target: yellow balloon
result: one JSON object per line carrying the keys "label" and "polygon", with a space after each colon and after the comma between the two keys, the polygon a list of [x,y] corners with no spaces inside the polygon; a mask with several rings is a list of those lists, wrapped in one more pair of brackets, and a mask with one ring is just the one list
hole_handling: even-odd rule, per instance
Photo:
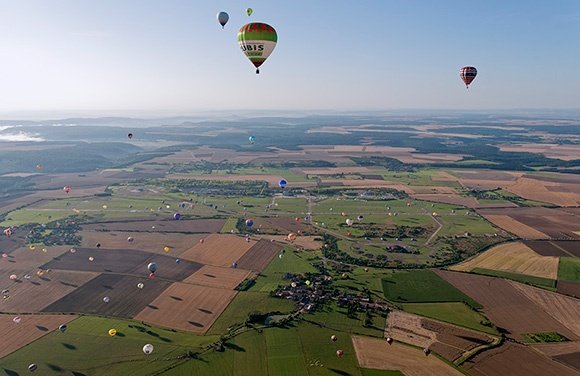
{"label": "yellow balloon", "polygon": [[109,336],[113,337],[113,335],[114,337],[117,333],[116,329],[110,329],[108,332]]}
{"label": "yellow balloon", "polygon": [[168,246],[164,246],[163,251],[164,249],[165,254],[166,253],[170,252],[171,248]]}

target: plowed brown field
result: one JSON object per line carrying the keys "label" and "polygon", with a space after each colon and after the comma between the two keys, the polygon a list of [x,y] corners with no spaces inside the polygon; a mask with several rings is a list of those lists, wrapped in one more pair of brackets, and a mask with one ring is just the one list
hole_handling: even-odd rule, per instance
{"label": "plowed brown field", "polygon": [[518,221],[507,215],[487,214],[483,214],[484,217],[495,225],[504,230],[514,234],[524,239],[546,239],[550,237],[548,235],[541,232]]}
{"label": "plowed brown field", "polygon": [[404,312],[400,311],[393,311],[389,313],[385,330],[385,336],[403,342],[409,343],[422,348],[429,348],[450,361],[454,361],[463,355],[463,353],[479,346],[485,345],[492,342],[492,337],[476,332]]}
{"label": "plowed brown field", "polygon": [[422,376],[426,375],[449,376],[460,376],[464,374],[446,364],[435,356],[425,356],[421,350],[394,342],[390,346],[386,341],[382,339],[358,336],[353,336],[352,340],[359,364],[362,368],[367,368],[389,370],[399,370],[407,376]]}
{"label": "plowed brown field", "polygon": [[[71,247],[61,246],[49,247],[37,246],[35,250],[31,250],[27,247],[22,247],[17,249],[10,253],[6,259],[0,259],[0,266],[3,271],[8,271],[12,270],[17,271],[23,271],[35,269],[40,266],[50,261],[54,258],[60,257],[64,253],[68,251]],[[41,249],[46,249],[46,253]],[[1,247],[0,250],[4,251]]]}
{"label": "plowed brown field", "polygon": [[509,281],[502,279],[464,273],[444,271],[437,271],[437,274],[466,294],[484,306],[483,311],[488,318],[499,328],[505,330],[507,335],[520,340],[524,340],[522,335],[526,333],[557,332],[573,340],[580,339],[570,330],[547,313],[534,302],[527,297]]}
{"label": "plowed brown field", "polygon": [[459,264],[450,267],[451,270],[464,271],[470,271],[476,268],[480,268],[503,271],[546,278],[555,280],[557,278],[559,259],[558,257],[540,256],[521,242],[513,242],[511,243],[506,243],[493,247],[487,251],[478,255],[475,257]]}
{"label": "plowed brown field", "polygon": [[[174,256],[178,256],[186,250],[192,247],[208,235],[201,234],[163,233],[147,232],[89,231],[83,231],[79,234],[82,236],[82,247],[93,248],[97,242],[101,244],[101,249],[131,249],[144,250],[154,253],[165,254],[163,248],[168,245],[171,249],[170,254]],[[129,237],[133,238],[132,243],[127,240]]]}
{"label": "plowed brown field", "polygon": [[136,316],[135,319],[166,327],[178,329],[201,334],[205,334],[236,294],[237,292],[231,290],[191,285],[182,283],[174,283]]}
{"label": "plowed brown field", "polygon": [[321,237],[313,236],[299,236],[295,241],[291,243],[287,240],[287,236],[278,235],[268,235],[262,237],[267,240],[274,239],[277,243],[282,244],[289,244],[294,247],[300,247],[306,250],[316,250],[322,248],[322,241],[314,239]]}
{"label": "plowed brown field", "polygon": [[474,376],[506,375],[515,376],[545,376],[549,375],[566,376],[576,376],[579,374],[573,370],[554,361],[530,348],[518,344],[507,342],[501,347],[481,353],[468,362],[464,363],[464,367]]}
{"label": "plowed brown field", "polygon": [[238,261],[257,241],[252,239],[248,242],[245,238],[239,236],[227,234],[211,234],[204,239],[204,243],[199,243],[183,253],[181,256],[182,259],[193,261],[209,265],[225,267],[231,267],[233,263]]}
{"label": "plowed brown field", "polygon": [[5,281],[2,285],[2,289],[9,289],[9,298],[0,301],[0,310],[4,312],[36,312],[40,311],[47,306],[67,295],[99,275],[96,273],[85,273],[62,271],[51,271],[40,277],[37,276],[34,270],[27,272],[31,274],[31,279],[27,280],[23,278],[24,273],[17,274],[20,279],[14,282],[9,280],[9,273],[0,270],[0,280]]}
{"label": "plowed brown field", "polygon": [[262,239],[253,246],[239,259],[238,264],[239,268],[258,272],[262,271],[281,250],[282,246],[278,244]]}
{"label": "plowed brown field", "polygon": [[62,324],[67,324],[78,316],[68,315],[22,315],[20,323],[17,324],[13,322],[14,315],[10,315],[0,314],[0,333],[2,333],[2,341],[0,341],[0,359],[11,353],[55,330]]}
{"label": "plowed brown field", "polygon": [[525,177],[522,177],[518,179],[516,183],[507,187],[507,190],[519,196],[532,200],[549,203],[561,206],[576,206],[580,204],[580,184],[565,184],[554,182],[538,180]]}
{"label": "plowed brown field", "polygon": [[189,283],[211,287],[229,289],[233,289],[252,273],[249,271],[238,268],[236,269],[229,267],[228,268],[206,265],[184,280],[184,282]]}
{"label": "plowed brown field", "polygon": [[580,300],[531,286],[514,282],[509,282],[527,297],[534,302],[543,310],[569,329],[576,335],[577,339],[580,339]]}

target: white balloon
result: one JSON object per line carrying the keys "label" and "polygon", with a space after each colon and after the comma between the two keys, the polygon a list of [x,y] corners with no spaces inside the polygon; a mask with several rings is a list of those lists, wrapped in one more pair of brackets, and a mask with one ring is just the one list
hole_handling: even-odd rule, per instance
{"label": "white balloon", "polygon": [[148,355],[152,353],[154,349],[153,345],[151,344],[146,344],[145,346],[144,344],[143,350],[144,354]]}

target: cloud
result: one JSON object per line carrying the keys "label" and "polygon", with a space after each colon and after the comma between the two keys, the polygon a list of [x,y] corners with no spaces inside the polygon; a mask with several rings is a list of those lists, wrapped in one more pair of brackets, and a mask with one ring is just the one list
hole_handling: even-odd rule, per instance
{"label": "cloud", "polygon": [[46,141],[38,134],[36,134],[24,132],[19,132],[17,133],[0,134],[0,141],[23,142],[39,142]]}

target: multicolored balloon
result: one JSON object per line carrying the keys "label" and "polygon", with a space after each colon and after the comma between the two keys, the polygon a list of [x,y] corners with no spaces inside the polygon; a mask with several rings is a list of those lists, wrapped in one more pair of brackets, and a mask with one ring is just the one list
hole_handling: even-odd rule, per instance
{"label": "multicolored balloon", "polygon": [[248,23],[241,28],[238,33],[238,42],[242,51],[256,68],[256,74],[260,73],[259,68],[266,60],[273,51],[277,43],[277,33],[273,27],[264,23]]}
{"label": "multicolored balloon", "polygon": [[463,81],[465,84],[468,90],[469,86],[476,77],[477,75],[477,70],[475,67],[469,66],[465,66],[460,69],[460,76]]}
{"label": "multicolored balloon", "polygon": [[222,11],[217,14],[217,19],[220,24],[222,26],[222,30],[223,29],[229,20],[229,16],[227,12]]}

